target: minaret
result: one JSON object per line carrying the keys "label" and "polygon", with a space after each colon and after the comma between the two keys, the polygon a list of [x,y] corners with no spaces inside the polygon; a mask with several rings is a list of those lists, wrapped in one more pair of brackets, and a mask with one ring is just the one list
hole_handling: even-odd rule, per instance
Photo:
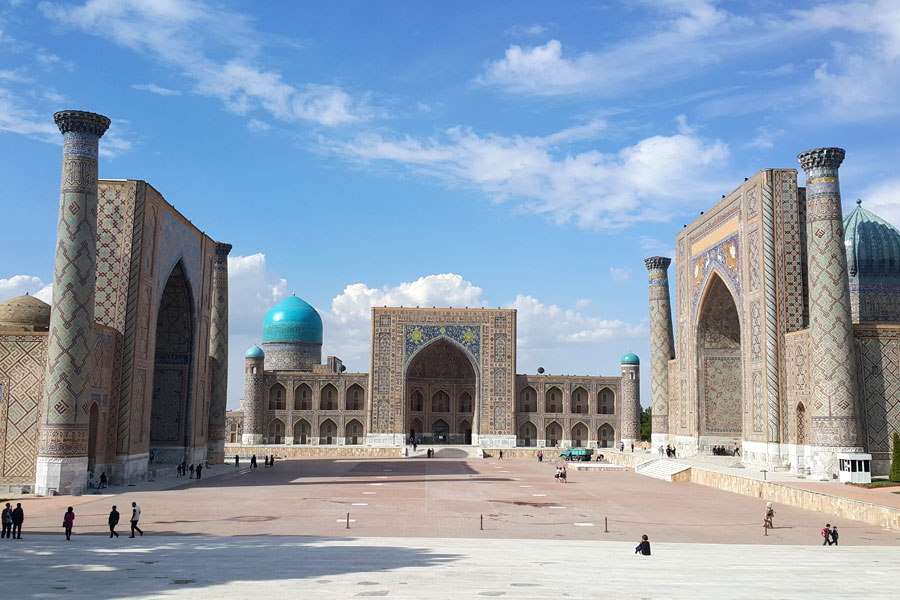
{"label": "minaret", "polygon": [[88,460],[88,408],[91,398],[92,347],[94,339],[94,318],[99,139],[111,124],[109,118],[95,113],[68,110],[55,113],[54,119],[64,138],[60,200],[54,270],[54,279],[48,340],[44,403],[40,420],[35,488],[36,494],[61,493],[80,493],[86,488]]}
{"label": "minaret", "polygon": [[227,399],[228,351],[228,255],[233,247],[229,244],[216,242],[213,269],[213,303],[211,313],[210,336],[210,356],[211,386],[208,432],[208,455],[210,463],[217,464],[224,462],[225,418]]}
{"label": "minaret", "polygon": [[850,297],[838,172],[845,155],[842,148],[820,148],[802,153],[797,157],[806,174],[806,212],[809,297],[809,334],[812,389],[810,401],[811,430],[810,443],[813,448],[813,461],[817,472],[837,472],[835,452],[843,448],[855,449],[861,446],[856,412],[857,398],[854,340],[850,308]]}
{"label": "minaret", "polygon": [[652,448],[670,443],[668,433],[668,361],[675,357],[674,341],[667,270],[671,263],[671,258],[657,256],[645,259],[645,265],[648,270],[649,284],[650,348],[651,357]]}
{"label": "minaret", "polygon": [[626,447],[640,441],[640,362],[638,356],[630,352],[621,358],[621,398],[619,411],[621,415],[620,438]]}
{"label": "minaret", "polygon": [[262,443],[264,433],[266,405],[264,377],[264,366],[265,356],[262,349],[254,344],[245,354],[245,396],[242,403],[244,414],[242,445],[254,445]]}

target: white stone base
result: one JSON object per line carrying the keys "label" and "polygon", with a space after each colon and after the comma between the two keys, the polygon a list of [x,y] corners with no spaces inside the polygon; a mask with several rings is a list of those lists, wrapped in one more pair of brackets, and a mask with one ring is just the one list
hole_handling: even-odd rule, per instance
{"label": "white stone base", "polygon": [[111,465],[111,472],[107,472],[110,482],[117,485],[140,482],[146,480],[149,466],[149,453],[142,453],[133,455],[124,455],[117,456],[115,465]]}
{"label": "white stone base", "polygon": [[371,433],[366,435],[365,444],[369,446],[404,446],[406,443],[406,437],[404,434],[390,433]]}
{"label": "white stone base", "polygon": [[207,452],[211,461],[215,455],[220,457],[224,456],[224,452],[225,444],[224,440],[208,440]]}
{"label": "white stone base", "polygon": [[244,445],[258,445],[262,444],[263,438],[263,434],[256,434],[242,433],[241,444]]}
{"label": "white stone base", "polygon": [[35,493],[39,495],[72,494],[79,495],[83,493],[87,486],[88,458],[84,457],[65,458],[59,457],[46,457],[38,456],[36,470]]}
{"label": "white stone base", "polygon": [[726,436],[702,435],[699,439],[699,447],[696,451],[700,454],[713,454],[712,448],[716,446],[722,446],[729,450],[733,450],[735,444],[742,445],[742,441],[739,436]]}
{"label": "white stone base", "polygon": [[[676,435],[674,443],[677,457],[684,457],[695,456],[700,452],[698,444],[697,438],[693,436],[680,436]],[[652,449],[658,453],[658,445]]]}
{"label": "white stone base", "polygon": [[488,448],[516,448],[516,435],[492,435],[472,434],[472,445]]}
{"label": "white stone base", "polygon": [[658,453],[658,449],[661,445],[665,449],[666,446],[672,444],[670,437],[668,433],[657,433],[653,432],[651,435],[651,451]]}

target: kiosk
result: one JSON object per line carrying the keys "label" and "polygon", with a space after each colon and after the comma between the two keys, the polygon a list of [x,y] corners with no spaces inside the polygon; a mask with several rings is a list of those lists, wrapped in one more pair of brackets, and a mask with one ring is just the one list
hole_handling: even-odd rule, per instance
{"label": "kiosk", "polygon": [[865,453],[838,453],[837,456],[839,464],[839,482],[864,483],[871,483],[871,454]]}

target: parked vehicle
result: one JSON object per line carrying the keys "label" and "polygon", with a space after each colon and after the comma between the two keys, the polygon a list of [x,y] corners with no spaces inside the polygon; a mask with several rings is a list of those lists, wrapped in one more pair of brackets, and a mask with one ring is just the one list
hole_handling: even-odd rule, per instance
{"label": "parked vehicle", "polygon": [[590,461],[594,450],[590,448],[572,448],[561,452],[560,457],[568,461]]}

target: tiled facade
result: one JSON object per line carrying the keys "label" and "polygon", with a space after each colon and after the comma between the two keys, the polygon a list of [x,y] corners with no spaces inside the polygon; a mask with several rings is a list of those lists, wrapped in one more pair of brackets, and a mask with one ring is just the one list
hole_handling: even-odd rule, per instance
{"label": "tiled facade", "polygon": [[[668,362],[667,394],[668,410],[663,429],[654,422],[654,444],[674,444],[684,456],[709,451],[711,446],[740,443],[747,463],[829,473],[836,471],[835,452],[855,449],[873,452],[875,471],[887,470],[887,436],[900,428],[900,379],[897,340],[898,323],[852,323],[837,169],[844,152],[838,149],[822,149],[800,155],[807,172],[807,189],[797,187],[796,169],[766,169],[753,176],[676,235],[676,307],[677,355]],[[666,343],[664,324],[651,328],[651,348]]]}

